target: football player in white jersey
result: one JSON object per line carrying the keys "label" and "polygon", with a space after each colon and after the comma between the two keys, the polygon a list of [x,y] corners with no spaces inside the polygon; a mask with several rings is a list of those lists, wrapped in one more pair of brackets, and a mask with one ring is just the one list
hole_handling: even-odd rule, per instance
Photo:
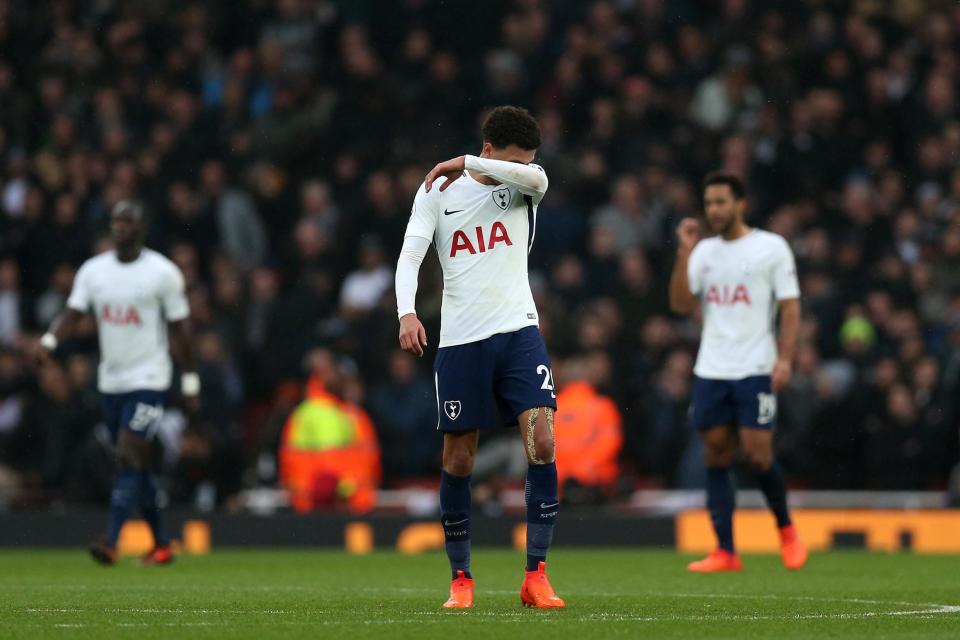
{"label": "football player in white jersey", "polygon": [[[739,571],[743,566],[734,549],[732,522],[736,498],[730,469],[739,447],[753,471],[780,530],[782,560],[788,569],[799,569],[806,561],[807,551],[791,522],[783,474],[773,455],[773,434],[777,412],[776,393],[790,382],[800,320],[799,288],[793,254],[784,238],[745,224],[746,198],[744,183],[734,175],[717,172],[708,175],[704,183],[704,200],[707,224],[716,235],[699,241],[699,222],[685,218],[678,228],[678,251],[670,282],[670,302],[673,312],[690,314],[700,305],[704,321],[696,368],[690,419],[702,438],[707,472],[707,502],[719,547],[706,558],[687,566],[693,572]],[[779,350],[774,323],[780,313]]]}
{"label": "football player in white jersey", "polygon": [[431,169],[416,196],[396,272],[400,347],[420,357],[428,343],[426,333],[416,314],[415,299],[419,267],[431,243],[436,246],[444,279],[439,346],[434,368],[438,407],[438,427],[444,437],[440,495],[441,518],[453,577],[446,608],[473,607],[474,584],[470,570],[471,477],[480,429],[519,425],[529,465],[526,486],[527,516],[527,565],[520,598],[527,607],[562,608],[565,604],[554,592],[545,574],[545,562],[559,505],[553,431],[556,403],[551,369],[528,279],[527,256],[534,240],[537,210],[549,184],[543,169],[532,163],[541,140],[539,125],[526,110],[505,105],[492,110],[482,125],[482,150],[479,156],[458,156]]}
{"label": "football player in white jersey", "polygon": [[188,321],[189,313],[182,274],[176,265],[160,254],[143,246],[147,228],[141,207],[128,201],[118,203],[111,212],[110,228],[114,249],[86,260],[77,273],[67,307],[41,339],[38,357],[43,365],[64,338],[72,337],[83,314],[91,313],[96,317],[100,349],[98,388],[102,396],[104,417],[114,439],[118,469],[111,494],[110,517],[105,536],[90,544],[90,553],[96,561],[110,566],[116,562],[116,543],[125,520],[138,508],[154,535],[154,549],[143,558],[144,564],[167,564],[173,560],[169,540],[162,525],[153,449],[155,430],[163,413],[173,373],[170,350],[181,369],[181,389],[189,409],[195,410],[201,384],[194,367]]}

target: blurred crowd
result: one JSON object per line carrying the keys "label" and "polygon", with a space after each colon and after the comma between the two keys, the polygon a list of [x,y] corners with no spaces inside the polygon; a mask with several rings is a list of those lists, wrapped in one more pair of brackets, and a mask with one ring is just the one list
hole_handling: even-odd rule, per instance
{"label": "blurred crowd", "polygon": [[[276,485],[283,426],[302,399],[317,348],[335,359],[340,398],[370,417],[381,450],[384,487],[436,475],[439,447],[429,352],[421,362],[398,351],[393,272],[413,196],[425,172],[439,160],[479,150],[478,125],[487,108],[500,104],[524,105],[541,121],[544,143],[537,157],[550,176],[529,270],[561,393],[567,384],[603,404],[602,432],[618,441],[600,479],[606,498],[637,486],[693,487],[702,482],[699,445],[686,423],[698,324],[669,314],[665,295],[678,220],[700,214],[699,179],[714,167],[736,172],[750,184],[750,222],[785,236],[798,258],[804,313],[794,382],[782,396],[778,450],[794,488],[944,489],[959,455],[960,374],[960,5],[946,0],[757,1],[349,0],[52,0],[41,2],[0,1],[0,496],[16,505],[103,499],[109,489],[109,460],[94,386],[96,346],[92,325],[58,352],[58,365],[38,372],[24,354],[63,306],[78,264],[107,247],[105,217],[119,199],[135,199],[149,212],[149,245],[171,256],[187,277],[204,391],[201,421],[193,425],[171,410],[164,454],[172,500],[210,508],[227,503],[243,488]],[[434,256],[423,268],[417,309],[436,345],[441,275]],[[589,437],[592,412],[574,412],[578,437]],[[559,424],[558,442],[572,438]]]}

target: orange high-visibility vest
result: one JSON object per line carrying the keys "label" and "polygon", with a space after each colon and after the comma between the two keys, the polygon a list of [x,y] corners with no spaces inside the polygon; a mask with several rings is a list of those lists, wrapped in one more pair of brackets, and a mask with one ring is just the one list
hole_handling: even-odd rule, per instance
{"label": "orange high-visibility vest", "polygon": [[369,417],[363,409],[341,400],[326,391],[319,380],[311,379],[307,385],[307,398],[293,411],[284,428],[279,453],[279,475],[281,484],[290,491],[292,505],[296,511],[305,512],[315,508],[314,489],[318,477],[327,476],[336,478],[338,495],[346,499],[351,510],[359,512],[369,511],[374,505],[376,489],[381,479],[380,451],[374,427]]}
{"label": "orange high-visibility vest", "polygon": [[623,441],[621,415],[615,404],[610,398],[599,395],[591,385],[585,382],[579,381],[566,385],[557,396],[558,409],[555,416],[556,462],[560,486],[570,477],[585,485],[612,485],[619,473],[618,457]]}

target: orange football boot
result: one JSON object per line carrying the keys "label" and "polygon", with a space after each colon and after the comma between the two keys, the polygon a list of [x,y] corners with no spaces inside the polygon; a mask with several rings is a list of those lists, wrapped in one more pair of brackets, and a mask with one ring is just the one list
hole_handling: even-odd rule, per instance
{"label": "orange football boot", "polygon": [[442,606],[444,608],[473,608],[474,590],[474,579],[465,577],[465,572],[457,569],[456,578],[452,580],[449,598]]}
{"label": "orange football boot", "polygon": [[171,564],[174,560],[174,555],[169,545],[156,547],[146,555],[142,557],[140,563],[145,566],[160,565],[166,565]]}
{"label": "orange football boot", "polygon": [[802,568],[806,563],[808,556],[808,551],[805,545],[799,537],[793,524],[780,528],[781,546],[781,555],[784,566],[789,570],[796,570]]}
{"label": "orange football boot", "polygon": [[739,557],[734,553],[721,549],[717,549],[702,560],[691,562],[687,567],[688,571],[703,573],[728,572],[738,572],[742,570],[742,563]]}
{"label": "orange football boot", "polygon": [[527,607],[534,607],[542,609],[560,609],[565,607],[565,601],[556,595],[545,573],[545,562],[541,561],[535,571],[525,571],[525,577],[521,589],[521,602]]}

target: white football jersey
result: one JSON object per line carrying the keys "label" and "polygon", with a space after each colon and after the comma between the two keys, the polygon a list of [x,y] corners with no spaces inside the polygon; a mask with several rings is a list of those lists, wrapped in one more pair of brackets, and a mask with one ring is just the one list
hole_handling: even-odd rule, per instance
{"label": "white football jersey", "polygon": [[105,252],[86,261],[78,271],[67,306],[78,311],[94,313],[97,322],[101,357],[98,373],[98,389],[105,393],[122,393],[139,390],[167,390],[171,385],[172,367],[167,338],[167,322],[183,320],[189,315],[183,276],[175,264],[157,252],[144,248],[137,260],[127,263],[119,261],[114,251]]}
{"label": "white football jersey", "polygon": [[444,180],[438,180],[429,194],[422,185],[416,196],[405,235],[431,239],[437,250],[443,273],[443,291],[439,348],[479,341],[496,334],[514,331],[527,326],[538,326],[538,316],[528,278],[528,253],[534,241],[538,199],[505,184],[493,186],[482,184],[466,173],[442,192],[438,189]]}
{"label": "white football jersey", "polygon": [[700,298],[703,315],[702,337],[694,372],[698,377],[710,379],[733,380],[771,373],[777,356],[776,338],[774,325],[780,301],[800,297],[799,287],[793,255],[786,241],[779,235],[754,228],[746,235],[736,240],[726,241],[719,237],[704,239],[695,246],[688,261],[688,276],[691,292]]}

